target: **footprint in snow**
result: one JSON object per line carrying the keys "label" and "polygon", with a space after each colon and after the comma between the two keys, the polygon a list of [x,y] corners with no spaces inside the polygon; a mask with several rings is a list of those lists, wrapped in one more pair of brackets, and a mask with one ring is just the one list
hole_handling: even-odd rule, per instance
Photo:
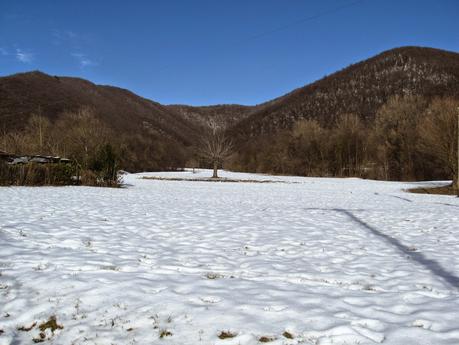
{"label": "footprint in snow", "polygon": [[378,320],[374,319],[357,319],[352,321],[351,322],[351,326],[356,327],[366,328],[373,331],[378,332],[382,332],[386,329],[386,325],[382,322]]}
{"label": "footprint in snow", "polygon": [[412,324],[413,327],[417,327],[425,329],[431,329],[433,323],[432,322],[428,320],[418,319],[419,320],[415,320]]}
{"label": "footprint in snow", "polygon": [[192,303],[200,305],[207,304],[215,304],[220,302],[221,300],[221,298],[214,296],[204,296],[196,298],[191,298],[188,300]]}
{"label": "footprint in snow", "polygon": [[219,303],[221,300],[221,298],[214,296],[203,296],[205,297],[200,297],[200,300],[204,302],[205,303],[212,303],[210,304]]}
{"label": "footprint in snow", "polygon": [[287,306],[279,305],[276,305],[272,306],[267,306],[263,308],[264,311],[275,312],[279,312],[288,309],[288,307]]}
{"label": "footprint in snow", "polygon": [[361,335],[371,340],[376,343],[381,343],[385,340],[385,336],[384,334],[380,332],[376,332],[365,327],[359,326],[360,325],[355,325],[351,327]]}

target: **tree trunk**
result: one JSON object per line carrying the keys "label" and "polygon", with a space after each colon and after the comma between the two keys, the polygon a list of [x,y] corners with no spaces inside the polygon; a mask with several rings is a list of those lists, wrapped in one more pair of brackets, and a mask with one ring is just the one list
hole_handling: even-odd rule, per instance
{"label": "tree trunk", "polygon": [[218,173],[217,175],[218,169],[218,162],[216,161],[214,161],[213,166],[213,174],[212,178],[218,178]]}

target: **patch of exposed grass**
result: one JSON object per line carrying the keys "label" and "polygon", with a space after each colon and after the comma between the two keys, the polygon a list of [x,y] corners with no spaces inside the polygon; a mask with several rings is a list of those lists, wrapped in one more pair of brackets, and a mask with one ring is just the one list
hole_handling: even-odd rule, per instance
{"label": "patch of exposed grass", "polygon": [[17,328],[18,331],[22,331],[27,332],[31,330],[36,326],[37,322],[34,322],[33,324],[27,327],[28,326],[22,326]]}
{"label": "patch of exposed grass", "polygon": [[264,180],[242,179],[220,178],[187,178],[167,177],[145,176],[140,178],[150,180],[169,181],[173,181],[204,182],[221,182],[244,183],[286,183],[291,184],[296,182],[279,181],[271,180]]}
{"label": "patch of exposed grass", "polygon": [[40,331],[44,332],[48,329],[50,329],[53,334],[55,330],[64,328],[63,326],[58,324],[55,316],[51,316],[47,321],[39,325],[39,327]]}
{"label": "patch of exposed grass", "polygon": [[161,329],[163,330],[160,330],[159,334],[159,338],[162,339],[166,337],[174,335],[170,331],[166,329]]}
{"label": "patch of exposed grass", "polygon": [[266,343],[271,342],[276,340],[276,338],[274,337],[267,336],[263,336],[258,339],[259,342]]}
{"label": "patch of exposed grass", "polygon": [[224,276],[218,273],[208,272],[205,276],[206,278],[211,280],[220,279],[224,277]]}
{"label": "patch of exposed grass", "polygon": [[100,266],[101,271],[102,270],[115,271],[120,271],[120,268],[118,266],[112,265],[106,265],[104,266]]}
{"label": "patch of exposed grass", "polygon": [[286,331],[284,331],[283,335],[282,333],[283,337],[284,337],[288,339],[293,339],[294,337],[290,332]]}
{"label": "patch of exposed grass", "polygon": [[34,338],[32,339],[34,343],[41,343],[45,341],[46,340],[46,336],[44,332],[40,332],[39,336],[38,338]]}
{"label": "patch of exposed grass", "polygon": [[376,290],[373,286],[369,284],[365,284],[362,289],[362,290],[369,291],[376,291]]}
{"label": "patch of exposed grass", "polygon": [[408,189],[407,190],[407,191],[412,193],[429,194],[452,195],[458,195],[458,191],[451,185],[446,185],[448,186],[434,187],[419,187]]}
{"label": "patch of exposed grass", "polygon": [[233,338],[238,335],[236,334],[238,333],[236,333],[229,331],[221,331],[219,335],[218,334],[218,338],[223,340],[224,339],[228,339]]}

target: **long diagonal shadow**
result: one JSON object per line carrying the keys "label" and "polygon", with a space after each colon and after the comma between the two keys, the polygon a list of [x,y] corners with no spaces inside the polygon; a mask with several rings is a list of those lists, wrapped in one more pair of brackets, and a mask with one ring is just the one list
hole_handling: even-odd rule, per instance
{"label": "long diagonal shadow", "polygon": [[428,258],[420,252],[414,252],[395,238],[392,237],[383,233],[376,228],[370,225],[355,215],[349,210],[336,208],[334,209],[319,209],[307,209],[310,210],[321,210],[334,211],[345,215],[353,221],[372,233],[372,234],[381,238],[386,242],[399,250],[403,254],[409,257],[426,268],[432,273],[454,288],[459,288],[459,277],[446,270],[436,261]]}

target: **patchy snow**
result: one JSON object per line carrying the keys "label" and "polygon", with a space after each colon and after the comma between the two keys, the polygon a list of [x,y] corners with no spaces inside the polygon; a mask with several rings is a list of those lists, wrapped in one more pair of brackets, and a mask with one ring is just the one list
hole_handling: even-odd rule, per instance
{"label": "patchy snow", "polygon": [[[274,344],[377,344],[424,345],[459,344],[459,199],[454,197],[410,194],[401,191],[415,184],[345,179],[330,179],[268,176],[221,172],[227,178],[276,180],[288,183],[226,183],[143,180],[141,176],[186,177],[192,178],[210,176],[210,171],[125,175],[128,188],[114,189],[82,187],[0,188],[0,344],[29,344],[44,337],[47,344],[256,344],[261,340]],[[53,316],[62,329],[38,329]]]}

